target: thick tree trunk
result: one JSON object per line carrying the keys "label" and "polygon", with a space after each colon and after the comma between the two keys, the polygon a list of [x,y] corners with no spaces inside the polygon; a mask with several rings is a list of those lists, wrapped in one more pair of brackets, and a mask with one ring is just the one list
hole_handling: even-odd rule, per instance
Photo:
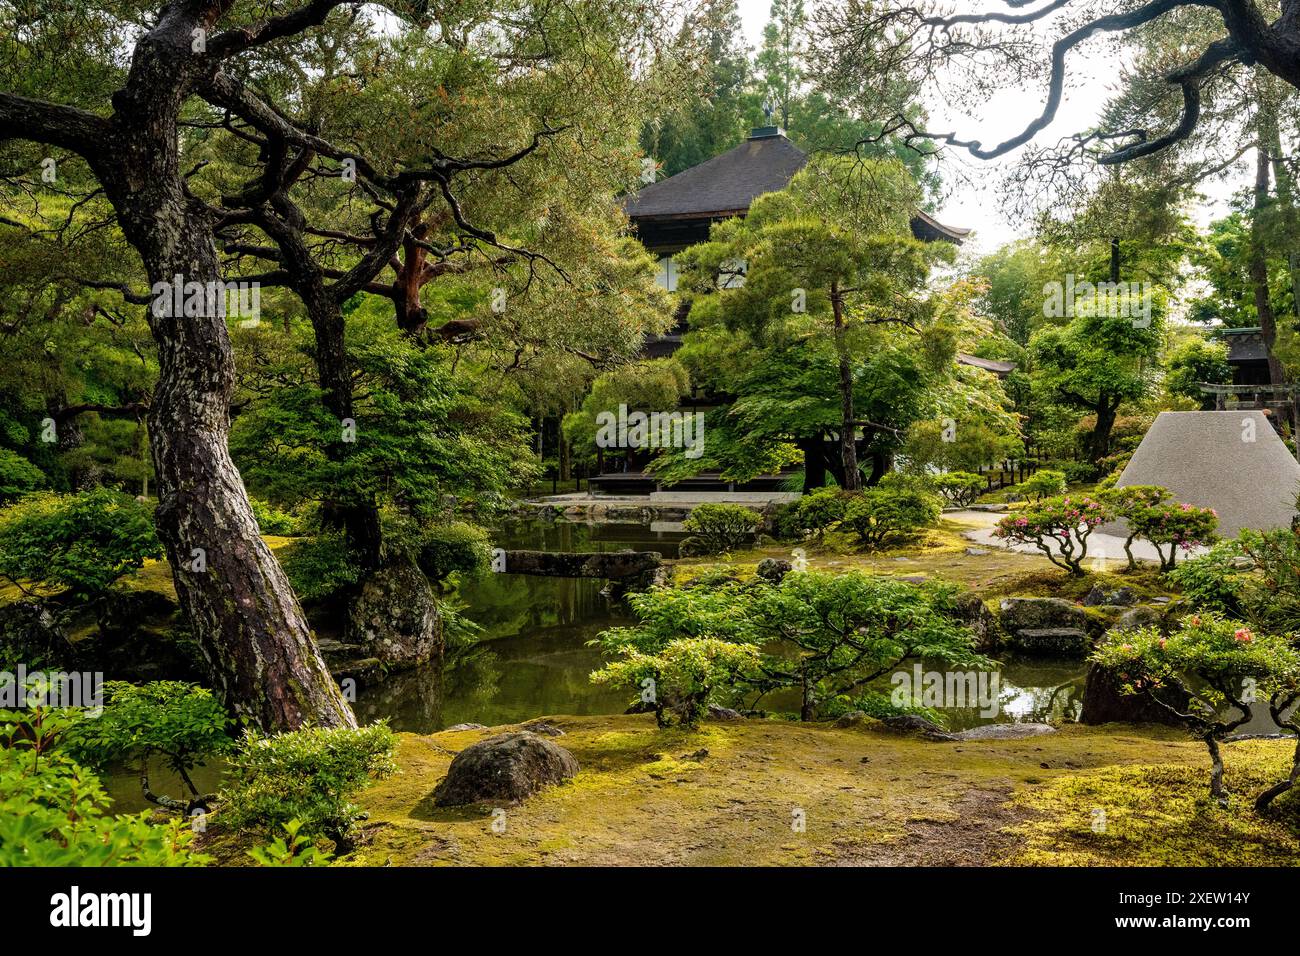
{"label": "thick tree trunk", "polygon": [[813,437],[801,439],[798,444],[803,454],[804,464],[804,481],[803,490],[805,494],[826,485],[827,471],[823,447],[824,441],[821,435]]}
{"label": "thick tree trunk", "polygon": [[1087,453],[1090,462],[1094,464],[1107,456],[1110,451],[1111,438],[1116,420],[1119,402],[1105,393],[1102,393],[1095,411],[1097,422],[1089,438]]}
{"label": "thick tree trunk", "polygon": [[843,298],[837,282],[833,282],[831,288],[831,299],[835,328],[835,343],[838,359],[839,386],[841,399],[841,423],[839,440],[844,477],[842,484],[845,490],[854,491],[862,489],[862,479],[858,464],[855,438],[856,430],[854,408],[852,371],[846,338],[846,328],[843,311]]}
{"label": "thick tree trunk", "polygon": [[[198,309],[206,314],[167,314],[175,309],[150,307],[149,322],[158,347],[159,375],[148,418],[158,491],[157,525],[171,566],[178,596],[220,694],[230,706],[266,730],[293,729],[310,722],[323,726],[355,726],[355,718],[326,667],[286,577],[260,535],[243,482],[228,453],[229,401],[234,385],[234,359],[224,317],[209,307]],[[220,273],[206,208],[187,195],[179,168],[177,121],[186,85],[179,72],[190,63],[190,18],[162,23],[138,44],[127,88],[114,96],[113,142],[105,144],[103,158],[92,160],[127,238],[140,254],[151,284],[218,282]]]}

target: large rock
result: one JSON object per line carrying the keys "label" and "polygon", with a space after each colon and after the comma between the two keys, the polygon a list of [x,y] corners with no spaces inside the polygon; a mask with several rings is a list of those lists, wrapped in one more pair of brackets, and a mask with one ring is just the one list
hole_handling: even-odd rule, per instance
{"label": "large rock", "polygon": [[964,741],[987,740],[1013,740],[1046,735],[1056,733],[1056,728],[1044,723],[1024,722],[1020,723],[988,724],[958,732],[953,736]]}
{"label": "large rock", "polygon": [[357,594],[349,607],[344,642],[359,648],[362,657],[377,659],[389,668],[413,667],[441,654],[443,638],[442,622],[434,592],[426,575],[413,563],[401,560],[368,573],[360,582]]}
{"label": "large rock", "polygon": [[1091,613],[1068,601],[1057,598],[1007,598],[1000,601],[998,619],[1007,636],[1007,646],[1028,655],[1053,656],[1085,656],[1095,641],[1100,638],[1107,626],[1107,618],[1099,613]]}
{"label": "large rock", "polygon": [[971,629],[976,638],[977,648],[982,652],[994,651],[1002,642],[1004,635],[998,618],[977,594],[966,592],[959,596],[956,602],[956,616]]}
{"label": "large rock", "polygon": [[433,792],[436,806],[459,806],[473,804],[497,804],[518,802],[546,787],[573,778],[580,767],[571,753],[547,739],[525,730],[497,735],[469,746],[454,758],[444,779]]}
{"label": "large rock", "polygon": [[[1119,678],[1110,670],[1094,663],[1088,672],[1082,699],[1081,722],[1090,726],[1113,722],[1132,723],[1156,723],[1179,726],[1179,721],[1144,694],[1126,695],[1121,692]],[[1178,694],[1171,688],[1166,687],[1159,692],[1162,700],[1184,712],[1188,704],[1187,694]]]}
{"label": "large rock", "polygon": [[791,562],[783,559],[769,558],[764,558],[758,564],[755,572],[756,576],[767,581],[772,584],[780,584],[784,577],[794,569]]}

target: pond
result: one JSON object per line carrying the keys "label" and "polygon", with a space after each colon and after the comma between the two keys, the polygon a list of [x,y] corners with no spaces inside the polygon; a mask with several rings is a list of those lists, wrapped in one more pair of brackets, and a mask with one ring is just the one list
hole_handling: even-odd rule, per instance
{"label": "pond", "polygon": [[[604,581],[534,577],[499,574],[464,584],[454,598],[464,606],[462,613],[484,630],[477,647],[444,667],[428,666],[392,676],[381,684],[359,690],[355,707],[361,720],[388,717],[396,730],[427,733],[460,723],[498,724],[515,723],[546,714],[618,714],[627,709],[628,691],[594,686],[587,677],[603,663],[599,649],[587,645],[604,629],[632,622],[626,607],[601,595]],[[989,717],[979,707],[947,710],[948,723],[956,730],[991,722],[1040,720],[1070,716],[1080,695],[1086,666],[1080,662],[1034,660],[1006,660],[1001,670],[997,714]],[[683,532],[641,524],[588,524],[530,521],[510,523],[494,536],[494,545],[508,549],[531,549],[566,552],[652,550],[675,558]],[[767,699],[763,705],[769,709],[798,709],[795,701]],[[876,688],[888,693],[891,685],[886,679]]]}

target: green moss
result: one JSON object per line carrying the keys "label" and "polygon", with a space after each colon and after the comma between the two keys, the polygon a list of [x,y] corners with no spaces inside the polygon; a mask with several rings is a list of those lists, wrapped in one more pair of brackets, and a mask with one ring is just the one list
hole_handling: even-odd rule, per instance
{"label": "green moss", "polygon": [[[546,718],[567,732],[555,742],[573,752],[582,769],[574,780],[505,809],[505,830],[496,833],[490,812],[435,808],[430,797],[456,751],[506,728],[402,737],[397,757],[404,772],[369,789],[361,801],[370,815],[367,844],[345,862],[400,865],[671,864],[710,865],[779,865],[865,862],[910,864],[957,861],[1065,863],[1084,858],[1070,849],[1053,856],[1054,840],[1071,849],[1077,836],[1088,847],[1090,809],[1101,797],[1114,798],[1121,834],[1129,827],[1121,800],[1139,801],[1148,831],[1142,840],[1118,840],[1107,862],[1140,864],[1154,842],[1163,862],[1194,862],[1206,771],[1203,745],[1167,728],[1068,727],[1049,737],[945,744],[890,733],[873,724],[850,728],[759,720],[707,723],[698,731],[658,731],[649,715]],[[1248,862],[1282,862],[1298,852],[1295,822],[1255,822],[1242,807],[1222,835],[1223,856]],[[1286,741],[1232,745],[1227,758],[1243,794],[1282,768],[1291,750]],[[798,810],[807,826],[802,833],[792,827]],[[1166,780],[1176,789],[1162,797]]]}

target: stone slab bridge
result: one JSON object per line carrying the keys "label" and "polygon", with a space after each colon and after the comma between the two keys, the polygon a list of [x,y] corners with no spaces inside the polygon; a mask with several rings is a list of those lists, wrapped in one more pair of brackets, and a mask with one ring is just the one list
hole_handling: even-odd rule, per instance
{"label": "stone slab bridge", "polygon": [[628,550],[612,552],[568,553],[531,550],[497,550],[493,553],[493,570],[498,573],[518,574],[551,577],[608,579],[620,591],[643,590],[655,584],[666,582],[667,570],[661,552]]}

